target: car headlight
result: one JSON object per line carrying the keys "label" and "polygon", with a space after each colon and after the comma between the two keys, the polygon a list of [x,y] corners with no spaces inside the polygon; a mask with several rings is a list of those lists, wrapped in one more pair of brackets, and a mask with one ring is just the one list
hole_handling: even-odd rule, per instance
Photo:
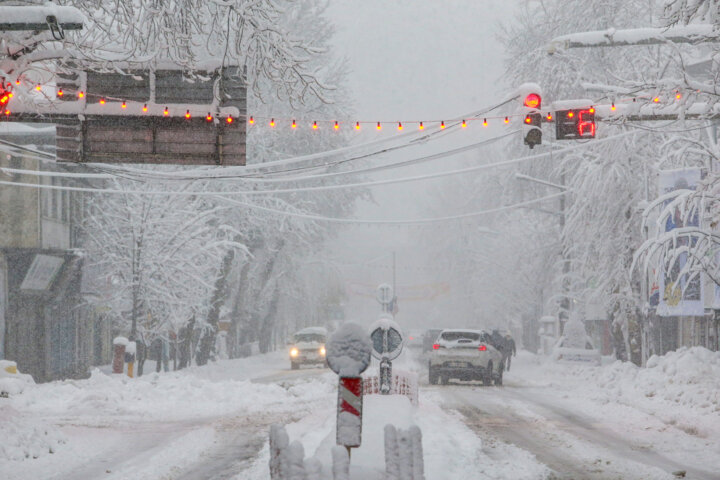
{"label": "car headlight", "polygon": [[320,355],[324,356],[326,355],[326,351],[325,346],[321,346],[319,351]]}
{"label": "car headlight", "polygon": [[297,348],[292,348],[290,351],[290,355],[291,357],[295,357],[297,356],[299,352],[298,352]]}

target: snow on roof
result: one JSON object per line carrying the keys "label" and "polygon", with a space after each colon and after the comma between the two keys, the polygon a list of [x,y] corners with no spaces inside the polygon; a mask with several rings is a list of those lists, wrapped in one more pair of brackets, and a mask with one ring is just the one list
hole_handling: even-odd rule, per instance
{"label": "snow on roof", "polygon": [[314,326],[312,327],[307,327],[302,329],[295,333],[298,334],[316,334],[320,335],[327,336],[328,333],[326,328],[324,327]]}
{"label": "snow on roof", "polygon": [[464,332],[471,333],[484,334],[488,333],[484,330],[478,329],[443,329],[440,334],[448,332],[453,333],[466,333]]}
{"label": "snow on roof", "polygon": [[573,99],[569,100],[556,101],[552,102],[552,110],[556,111],[561,110],[565,110],[583,108],[587,108],[591,106],[595,103],[593,100],[587,99]]}
{"label": "snow on roof", "polygon": [[47,16],[54,16],[60,24],[82,24],[86,21],[84,16],[77,8],[70,6],[59,6],[50,3],[42,6],[0,6],[0,25],[15,24],[47,24]]}

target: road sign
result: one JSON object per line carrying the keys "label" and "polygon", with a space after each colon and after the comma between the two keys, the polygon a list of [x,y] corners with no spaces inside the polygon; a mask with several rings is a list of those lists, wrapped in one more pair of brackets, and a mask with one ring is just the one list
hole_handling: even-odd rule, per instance
{"label": "road sign", "polygon": [[363,389],[363,381],[362,377],[356,376],[343,376],[339,377],[338,393],[337,416],[336,443],[346,447],[358,447],[361,445],[362,423]]}
{"label": "road sign", "polygon": [[388,315],[382,317],[370,326],[370,337],[372,345],[372,355],[378,359],[387,359],[392,360],[398,357],[402,351],[403,341],[401,330],[398,324]]}
{"label": "road sign", "polygon": [[337,374],[343,376],[359,376],[362,372],[366,370],[370,363],[371,353],[372,349],[366,331],[360,326],[354,323],[346,322],[339,327],[332,335],[326,345],[327,358],[328,366]]}
{"label": "road sign", "polygon": [[378,286],[376,293],[376,297],[379,303],[383,305],[388,305],[393,301],[394,295],[393,287],[389,284],[382,284]]}

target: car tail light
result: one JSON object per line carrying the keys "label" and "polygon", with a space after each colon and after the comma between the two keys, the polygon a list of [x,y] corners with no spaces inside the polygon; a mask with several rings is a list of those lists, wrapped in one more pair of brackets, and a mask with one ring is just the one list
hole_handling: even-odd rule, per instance
{"label": "car tail light", "polygon": [[433,348],[434,350],[438,350],[440,347],[440,345],[438,344],[433,344]]}
{"label": "car tail light", "polygon": [[484,345],[480,345],[478,348],[479,351],[486,351],[487,349],[488,348]]}

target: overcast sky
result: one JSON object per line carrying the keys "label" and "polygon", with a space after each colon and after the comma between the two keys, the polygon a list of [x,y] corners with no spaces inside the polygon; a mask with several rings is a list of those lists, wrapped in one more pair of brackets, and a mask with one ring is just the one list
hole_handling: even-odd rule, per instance
{"label": "overcast sky", "polygon": [[[504,96],[508,88],[502,80],[503,64],[502,46],[497,39],[501,23],[511,21],[514,2],[503,0],[455,0],[444,2],[425,0],[398,0],[391,2],[383,0],[332,0],[329,14],[337,29],[334,47],[337,53],[348,58],[352,72],[349,81],[358,118],[364,120],[452,118],[488,105]],[[372,298],[357,295],[358,285],[374,285],[391,280],[391,251],[398,251],[397,283],[410,287],[424,287],[439,281],[442,275],[422,270],[422,252],[415,248],[418,229],[357,227],[348,229],[331,246],[331,256],[350,263],[357,262],[374,265],[343,268],[343,272],[354,292],[347,313],[352,316],[373,317],[380,307]],[[433,182],[373,188],[376,204],[362,204],[357,211],[358,218],[391,219],[428,217],[424,210],[429,201],[427,189],[433,187]],[[428,312],[429,302],[402,300],[397,320],[406,326],[426,327],[424,319],[416,318]],[[402,169],[402,176],[419,173],[417,168]],[[410,156],[426,153],[417,150],[404,154]],[[452,161],[443,160],[443,165],[448,166]]]}

